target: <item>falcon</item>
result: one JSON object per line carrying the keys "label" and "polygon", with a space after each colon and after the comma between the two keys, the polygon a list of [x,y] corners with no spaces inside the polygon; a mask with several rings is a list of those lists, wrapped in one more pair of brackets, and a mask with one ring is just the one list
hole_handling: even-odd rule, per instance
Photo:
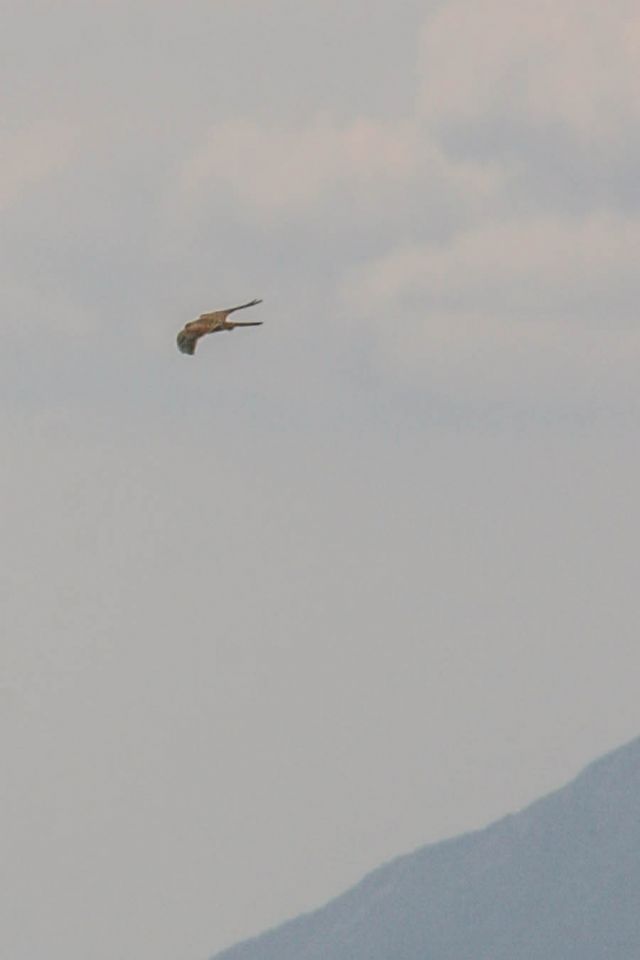
{"label": "falcon", "polygon": [[224,330],[232,330],[238,327],[244,327],[261,325],[263,321],[253,321],[245,322],[228,320],[229,315],[235,312],[261,303],[262,299],[255,299],[247,303],[235,307],[202,314],[197,320],[187,323],[177,336],[177,346],[182,353],[194,355],[198,341],[202,336]]}

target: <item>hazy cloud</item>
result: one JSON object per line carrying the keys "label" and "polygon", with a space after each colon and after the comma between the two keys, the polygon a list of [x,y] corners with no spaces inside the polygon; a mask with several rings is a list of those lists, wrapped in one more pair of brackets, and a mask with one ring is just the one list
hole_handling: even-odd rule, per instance
{"label": "hazy cloud", "polygon": [[392,356],[396,365],[412,370],[414,377],[421,367],[430,383],[437,382],[439,389],[461,388],[513,394],[552,390],[557,397],[599,403],[633,384],[640,356],[640,337],[636,309],[640,291],[635,253],[640,247],[640,224],[613,215],[574,221],[554,217],[492,224],[457,235],[449,244],[406,248],[370,264],[355,274],[346,292],[347,302],[378,339],[380,354]]}
{"label": "hazy cloud", "polygon": [[635,5],[626,0],[602,5],[597,0],[508,4],[498,0],[472,4],[463,0],[453,0],[427,20],[422,34],[420,111],[431,132],[445,145],[451,154],[501,161],[513,206],[542,205],[548,209],[578,212],[611,206],[638,211],[637,171],[640,160],[637,87],[640,80],[640,19]]}
{"label": "hazy cloud", "polygon": [[415,169],[417,162],[415,131],[410,125],[385,126],[360,119],[342,129],[327,116],[319,116],[311,124],[295,129],[268,129],[248,121],[224,124],[209,131],[206,144],[188,165],[184,175],[188,190],[227,187],[240,202],[273,212],[290,208],[304,209],[323,200],[327,187],[343,184],[352,190],[370,190],[378,187],[378,181],[406,179]]}
{"label": "hazy cloud", "polygon": [[638,145],[637,128],[640,19],[633,4],[533,3],[509,5],[497,0],[473,5],[464,0],[445,4],[425,22],[421,55],[421,91],[418,110],[423,138],[437,145],[452,168],[464,158],[490,173],[491,190],[479,193],[472,213],[453,222],[448,236],[425,242],[389,242],[389,252],[355,268],[345,285],[346,302],[377,342],[378,357],[392,360],[387,369],[419,375],[442,390],[532,396],[539,387],[559,399],[598,404],[606,397],[629,401],[639,356],[637,252],[640,247],[640,220],[637,216],[637,173],[631,174]]}
{"label": "hazy cloud", "polygon": [[562,125],[583,139],[585,147],[628,131],[629,124],[638,119],[639,107],[636,91],[640,77],[640,15],[635,3],[624,0],[603,4],[595,0],[523,0],[515,5],[495,0],[472,3],[467,0],[451,0],[427,21],[423,32],[421,110],[429,121],[444,128],[478,124],[505,116],[524,126]]}
{"label": "hazy cloud", "polygon": [[[6,625],[0,681],[8,854],[3,855],[3,954],[16,960],[197,957],[332,895],[387,856],[496,816],[558,783],[585,760],[638,732],[637,659],[638,322],[638,14],[631,2],[474,0],[322,0],[210,0],[111,2],[4,3],[0,67],[5,122],[0,139],[0,260],[5,336],[0,360],[4,575],[0,588]],[[175,351],[175,331],[200,310],[262,295],[261,328],[208,339],[193,361]]]}

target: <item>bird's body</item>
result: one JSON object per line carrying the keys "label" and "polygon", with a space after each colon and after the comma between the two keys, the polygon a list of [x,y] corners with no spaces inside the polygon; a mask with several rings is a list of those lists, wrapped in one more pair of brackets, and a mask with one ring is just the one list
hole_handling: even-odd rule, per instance
{"label": "bird's body", "polygon": [[232,330],[238,327],[262,325],[262,321],[244,322],[231,321],[227,319],[231,313],[259,304],[263,300],[255,299],[247,303],[231,308],[203,314],[196,320],[187,323],[177,336],[177,345],[179,350],[185,354],[194,355],[198,340],[205,335],[224,330]]}

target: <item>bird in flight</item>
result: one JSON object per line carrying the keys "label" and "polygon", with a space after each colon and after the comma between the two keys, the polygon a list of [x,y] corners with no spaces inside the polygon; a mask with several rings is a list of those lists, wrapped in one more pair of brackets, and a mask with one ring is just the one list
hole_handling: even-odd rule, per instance
{"label": "bird in flight", "polygon": [[229,315],[235,312],[262,303],[261,299],[255,299],[247,303],[231,308],[203,314],[196,320],[187,323],[177,336],[177,346],[182,353],[194,355],[198,340],[205,335],[224,330],[232,330],[238,327],[244,327],[261,325],[262,321],[245,322],[233,321],[228,320]]}

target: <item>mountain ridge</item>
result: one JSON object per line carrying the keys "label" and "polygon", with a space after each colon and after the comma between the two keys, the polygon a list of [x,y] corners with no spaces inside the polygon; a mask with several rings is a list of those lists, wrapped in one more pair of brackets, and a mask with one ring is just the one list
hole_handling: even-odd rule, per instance
{"label": "mountain ridge", "polygon": [[640,949],[640,737],[591,762],[568,784],[479,830],[452,837],[399,856],[374,869],[357,884],[323,906],[215,955],[211,960],[606,960],[638,960]]}

